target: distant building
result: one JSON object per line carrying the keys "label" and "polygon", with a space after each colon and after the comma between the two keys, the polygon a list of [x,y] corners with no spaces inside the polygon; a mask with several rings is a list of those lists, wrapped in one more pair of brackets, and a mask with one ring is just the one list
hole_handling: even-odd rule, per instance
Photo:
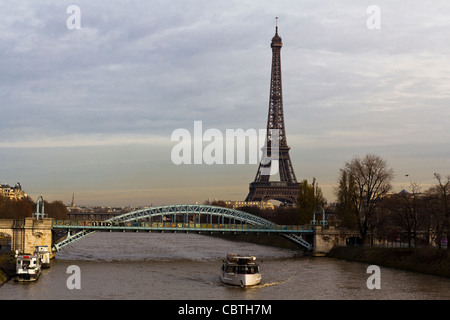
{"label": "distant building", "polygon": [[73,193],[71,205],[71,207],[76,207],[75,200],[75,194]]}
{"label": "distant building", "polygon": [[266,209],[272,209],[272,211],[275,207],[271,202],[265,201],[225,201],[225,204],[229,207],[234,209],[238,209],[244,207],[256,207],[263,210]]}
{"label": "distant building", "polygon": [[68,206],[66,206],[66,207],[69,212],[73,212],[82,211],[83,209],[83,208],[76,205],[75,200],[75,194],[73,193],[71,204]]}
{"label": "distant building", "polygon": [[12,187],[7,184],[0,184],[0,195],[6,198],[13,200],[20,200],[28,197],[28,195],[23,191],[21,186],[19,182],[18,181],[14,187]]}

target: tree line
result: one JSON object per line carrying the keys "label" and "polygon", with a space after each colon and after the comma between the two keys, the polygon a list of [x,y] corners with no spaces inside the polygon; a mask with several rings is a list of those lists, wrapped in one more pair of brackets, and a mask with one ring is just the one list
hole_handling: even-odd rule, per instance
{"label": "tree line", "polygon": [[[362,158],[358,156],[345,163],[344,167],[340,170],[337,185],[335,189],[336,201],[335,205],[327,205],[321,189],[315,179],[310,184],[306,179],[300,182],[299,196],[297,200],[297,207],[278,207],[274,210],[268,209],[263,210],[255,207],[243,207],[239,210],[260,216],[279,224],[310,224],[315,210],[317,220],[323,219],[319,207],[324,209],[330,225],[358,231],[361,244],[377,242],[405,241],[411,246],[436,244],[440,248],[443,239],[450,240],[450,175],[443,177],[438,173],[433,174],[437,184],[425,190],[417,183],[411,183],[408,189],[394,194],[391,183],[395,175],[393,170],[385,160],[375,154],[368,154]],[[217,201],[210,204],[226,206],[224,201]]]}
{"label": "tree line", "polygon": [[[387,161],[374,154],[368,154],[362,158],[355,157],[344,165],[339,174],[338,183],[335,192],[337,199],[334,208],[329,208],[328,213],[336,217],[334,224],[343,228],[358,230],[362,243],[377,241],[382,242],[404,240],[411,246],[436,244],[440,248],[443,239],[450,239],[450,175],[444,178],[438,173],[433,174],[437,184],[425,190],[417,183],[411,183],[408,189],[394,194],[391,183],[394,177],[394,170],[388,165]],[[300,216],[310,217],[311,208],[325,202],[320,190],[313,180],[313,185],[308,185],[306,180],[300,184],[301,193],[298,202]],[[300,222],[306,222],[304,218]],[[450,250],[450,245],[446,248]]]}
{"label": "tree line", "polygon": [[[301,180],[297,207],[277,207],[273,210],[254,207],[244,207],[239,209],[283,225],[296,224],[309,224],[317,208],[321,206],[325,209],[329,224],[358,231],[363,244],[376,241],[383,242],[403,239],[411,246],[436,244],[440,248],[443,239],[450,240],[450,175],[443,177],[438,172],[434,174],[436,185],[424,190],[420,184],[412,182],[409,188],[398,193],[392,193],[392,187],[391,183],[394,177],[394,171],[385,160],[375,154],[368,154],[362,158],[357,156],[348,162],[340,169],[337,187],[335,188],[336,202],[334,206],[325,206],[326,200],[315,179],[310,183],[306,180]],[[20,219],[26,217],[31,217],[36,210],[36,204],[30,197],[19,200],[13,200],[0,195],[0,219]],[[56,201],[50,202],[44,201],[45,213],[51,218],[64,220],[68,218],[68,211],[62,201]],[[224,201],[216,201],[210,204],[227,207]]]}
{"label": "tree line", "polygon": [[[35,201],[29,197],[21,199],[10,199],[1,195],[0,196],[0,219],[22,219],[26,217],[31,217],[33,213],[37,210]],[[66,207],[62,201],[58,201],[48,202],[44,200],[44,213],[48,215],[46,217],[63,220],[68,220],[68,211]],[[42,206],[39,211],[42,212]]]}

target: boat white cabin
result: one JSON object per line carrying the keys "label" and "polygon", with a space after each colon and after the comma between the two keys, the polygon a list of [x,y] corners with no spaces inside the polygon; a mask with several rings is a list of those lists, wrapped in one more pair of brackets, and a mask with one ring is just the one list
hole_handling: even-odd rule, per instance
{"label": "boat white cabin", "polygon": [[35,281],[39,278],[41,271],[41,261],[39,255],[34,255],[24,254],[22,255],[17,255],[16,262],[16,270],[15,281],[21,282],[30,281]]}
{"label": "boat white cabin", "polygon": [[223,283],[244,287],[256,285],[261,282],[261,277],[260,266],[255,262],[256,258],[253,256],[245,256],[230,254],[228,254],[226,259],[223,262],[220,278]]}
{"label": "boat white cabin", "polygon": [[35,246],[35,255],[39,255],[42,264],[42,268],[49,268],[50,266],[50,251],[48,250],[48,246]]}

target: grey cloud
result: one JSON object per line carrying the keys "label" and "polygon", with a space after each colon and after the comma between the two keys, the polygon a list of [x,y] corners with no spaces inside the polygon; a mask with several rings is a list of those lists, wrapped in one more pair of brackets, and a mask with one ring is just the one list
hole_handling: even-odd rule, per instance
{"label": "grey cloud", "polygon": [[[138,136],[168,137],[175,128],[192,128],[194,120],[202,120],[204,128],[262,128],[266,126],[269,95],[271,51],[270,40],[274,33],[274,17],[279,16],[279,32],[283,39],[282,60],[285,118],[294,164],[302,168],[302,162],[326,154],[326,147],[333,156],[323,158],[323,166],[336,166],[333,159],[346,157],[347,153],[370,151],[375,146],[393,156],[391,146],[395,144],[401,159],[408,159],[408,148],[432,139],[437,147],[449,141],[442,122],[448,117],[449,67],[448,42],[450,35],[448,24],[449,5],[443,1],[376,1],[381,8],[382,30],[368,30],[366,25],[368,1],[289,1],[278,3],[271,1],[79,1],[82,29],[69,31],[66,26],[67,8],[74,1],[8,1],[0,3],[0,12],[4,14],[0,26],[0,142],[29,146],[34,139],[70,141],[91,135],[93,142],[97,137]],[[312,154],[302,155],[303,148]],[[117,142],[133,141],[127,138]],[[256,168],[249,174],[251,180]]]}

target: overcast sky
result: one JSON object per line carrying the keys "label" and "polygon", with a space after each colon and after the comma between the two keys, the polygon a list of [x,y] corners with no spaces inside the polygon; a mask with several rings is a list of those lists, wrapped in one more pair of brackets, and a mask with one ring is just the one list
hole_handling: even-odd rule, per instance
{"label": "overcast sky", "polygon": [[[298,180],[316,178],[327,199],[332,202],[340,167],[355,156],[373,153],[385,159],[396,172],[394,187],[399,191],[415,181],[426,188],[435,183],[433,173],[450,174],[450,4],[447,0],[294,1],[103,1],[94,0],[52,1],[0,1],[0,183],[21,183],[25,191],[34,199],[41,195],[48,201],[59,200],[69,203],[74,192],[77,204],[124,205],[140,205],[202,202],[209,198],[244,200],[257,171],[257,164],[231,165],[175,165],[171,160],[171,150],[177,143],[170,140],[172,132],[181,127],[193,132],[194,121],[202,121],[203,129],[258,129],[266,127],[269,98],[271,55],[270,43],[275,31],[275,17],[279,17],[279,35],[284,39],[281,53],[285,122],[292,163]],[[366,22],[371,17],[366,8],[375,4],[380,10],[380,29],[369,29]],[[68,29],[67,21],[72,15],[67,10],[73,4],[80,8],[80,29]]]}

